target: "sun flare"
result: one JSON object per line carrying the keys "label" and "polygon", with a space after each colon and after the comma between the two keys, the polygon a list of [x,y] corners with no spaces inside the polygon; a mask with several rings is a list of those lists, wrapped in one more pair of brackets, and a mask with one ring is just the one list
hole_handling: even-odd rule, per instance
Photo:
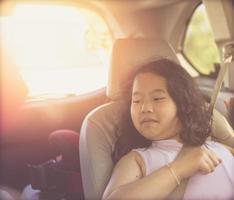
{"label": "sun flare", "polygon": [[[30,96],[36,96],[46,94],[57,94],[78,93],[104,86],[106,84],[107,70],[107,66],[111,44],[110,34],[106,25],[101,18],[94,13],[86,10],[67,6],[45,5],[35,5],[23,4],[15,7],[11,16],[7,17],[1,17],[2,31],[2,37],[20,69],[21,73],[29,88]],[[92,76],[92,87],[87,80],[87,76]]]}

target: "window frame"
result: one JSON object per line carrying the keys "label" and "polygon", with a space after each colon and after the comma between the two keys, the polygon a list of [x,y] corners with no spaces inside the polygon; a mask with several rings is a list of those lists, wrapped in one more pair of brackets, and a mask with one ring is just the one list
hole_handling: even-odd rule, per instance
{"label": "window frame", "polygon": [[212,79],[217,79],[213,77],[212,78],[211,74],[207,75],[198,70],[197,68],[192,62],[186,54],[184,49],[186,36],[189,26],[191,23],[193,17],[196,11],[199,7],[200,6],[205,5],[201,2],[195,6],[192,13],[191,14],[187,21],[185,30],[184,31],[182,35],[182,39],[180,43],[181,49],[180,54],[181,52],[181,54],[191,67],[198,73],[200,77],[204,77]]}
{"label": "window frame", "polygon": [[[108,31],[112,44],[111,46],[113,46],[114,37],[114,33],[112,29],[111,28],[110,24],[101,9],[97,7],[92,4],[88,3],[89,4],[77,3],[69,3],[65,5],[51,2],[52,3],[40,3],[41,6],[54,6],[69,7],[74,8],[78,10],[86,10],[86,11],[95,15],[102,20],[106,27]],[[107,85],[105,84],[104,86],[90,90],[80,93],[70,93],[65,93],[56,97],[55,98],[53,93],[52,93],[47,96],[47,94],[41,94],[30,96],[27,97],[27,101],[29,102],[33,101],[34,102],[45,100],[56,99],[63,99],[72,96],[72,97],[77,96],[83,95],[91,92],[105,88]],[[19,2],[12,5],[10,11],[18,5],[24,4],[23,2]],[[33,5],[37,4],[37,2],[36,2],[31,5]],[[11,11],[7,14],[11,15]],[[0,15],[2,17],[6,16],[4,15]],[[21,69],[20,72],[21,74]]]}

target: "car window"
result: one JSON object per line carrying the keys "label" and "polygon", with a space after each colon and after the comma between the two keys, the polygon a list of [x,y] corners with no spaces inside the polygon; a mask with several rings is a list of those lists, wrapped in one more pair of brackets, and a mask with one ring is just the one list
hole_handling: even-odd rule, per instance
{"label": "car window", "polygon": [[210,24],[206,15],[204,4],[200,4],[195,10],[190,20],[185,36],[183,44],[183,52],[185,56],[192,65],[201,75],[213,77],[216,78],[219,68],[220,59],[218,49],[215,43],[214,38]]}
{"label": "car window", "polygon": [[2,36],[14,56],[23,77],[26,82],[30,92],[29,96],[32,98],[48,97],[60,97],[66,95],[78,94],[90,91],[105,86],[107,77],[107,68],[112,42],[111,36],[108,28],[104,20],[95,13],[85,9],[79,9],[74,7],[54,5],[28,5],[23,4],[15,7],[11,16],[1,17]]}

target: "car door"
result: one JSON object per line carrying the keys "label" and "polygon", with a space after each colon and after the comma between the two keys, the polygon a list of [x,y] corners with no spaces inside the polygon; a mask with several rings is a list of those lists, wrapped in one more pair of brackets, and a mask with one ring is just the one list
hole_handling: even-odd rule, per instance
{"label": "car door", "polygon": [[39,1],[34,4],[22,1],[1,1],[1,28],[2,32],[1,37],[1,61],[1,68],[4,72],[1,76],[2,85],[1,108],[1,160],[0,164],[1,172],[1,184],[10,186],[20,190],[29,182],[27,165],[32,164],[36,165],[46,161],[54,157],[54,153],[50,147],[48,142],[48,138],[51,132],[60,129],[67,129],[79,132],[83,120],[86,114],[90,111],[108,100],[105,93],[107,66],[112,41],[111,34],[104,19],[94,12],[95,7],[87,9],[89,5],[78,4],[74,5],[72,0],[69,2],[65,1],[58,3],[52,0],[49,4]]}

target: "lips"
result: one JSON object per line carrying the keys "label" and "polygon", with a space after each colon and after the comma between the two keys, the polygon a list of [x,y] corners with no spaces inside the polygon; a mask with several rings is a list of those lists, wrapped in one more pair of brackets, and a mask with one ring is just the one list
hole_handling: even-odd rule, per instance
{"label": "lips", "polygon": [[141,124],[148,123],[159,123],[159,121],[155,119],[151,118],[144,118],[141,120],[140,121]]}

